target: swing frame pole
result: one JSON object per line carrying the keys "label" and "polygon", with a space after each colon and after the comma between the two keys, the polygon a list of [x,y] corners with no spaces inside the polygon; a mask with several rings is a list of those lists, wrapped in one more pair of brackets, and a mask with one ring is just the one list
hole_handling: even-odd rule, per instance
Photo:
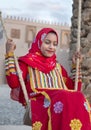
{"label": "swing frame pole", "polygon": [[[78,10],[78,27],[77,40],[77,49],[76,47],[78,53],[80,50],[80,42],[81,28],[81,12],[82,4],[82,0],[78,0],[80,1],[77,3],[79,3]],[[76,64],[76,70],[75,83],[75,89],[77,92],[78,88],[78,74],[80,62],[78,57],[77,59]]]}

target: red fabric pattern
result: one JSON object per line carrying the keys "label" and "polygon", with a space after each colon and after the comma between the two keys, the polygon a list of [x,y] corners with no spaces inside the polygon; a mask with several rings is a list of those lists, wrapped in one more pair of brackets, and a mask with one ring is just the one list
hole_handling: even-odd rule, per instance
{"label": "red fabric pattern", "polygon": [[[40,130],[91,130],[91,122],[90,118],[91,114],[89,110],[89,106],[86,100],[81,92],[73,92],[62,90],[44,90],[46,92],[45,96],[42,92],[41,94],[41,90],[39,90],[40,93],[33,96],[31,101],[32,113],[33,116],[32,117],[33,129],[35,130],[39,129]],[[50,100],[47,99],[45,103],[45,97],[46,99],[49,95]],[[48,113],[48,111],[50,108],[50,113]],[[49,128],[48,126],[49,123]],[[50,119],[50,123],[49,121]],[[43,92],[43,89],[42,91]]]}

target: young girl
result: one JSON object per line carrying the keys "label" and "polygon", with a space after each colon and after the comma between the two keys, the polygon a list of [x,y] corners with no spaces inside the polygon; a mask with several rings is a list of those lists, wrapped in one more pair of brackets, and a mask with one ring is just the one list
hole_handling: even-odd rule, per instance
{"label": "young girl", "polygon": [[[22,75],[25,83],[28,96],[31,101],[32,124],[32,129],[35,130],[89,130],[91,129],[89,104],[88,103],[81,92],[80,93],[81,87],[81,80],[80,73],[79,71],[78,86],[78,91],[74,91],[74,80],[71,79],[67,74],[66,70],[56,61],[56,54],[55,54],[58,43],[58,36],[55,30],[54,30],[50,28],[42,28],[38,33],[34,41],[33,42],[28,54],[19,58],[19,65],[22,72]],[[19,101],[22,105],[26,106],[26,103],[19,80],[18,76],[14,59],[14,55],[15,45],[11,39],[9,39],[6,44],[6,52],[5,65],[6,75],[7,81],[11,89],[11,97],[15,100]],[[73,72],[75,69],[75,60],[77,57],[80,58],[80,55],[77,54],[73,59],[74,63],[73,64]],[[73,78],[74,79],[74,75]]]}

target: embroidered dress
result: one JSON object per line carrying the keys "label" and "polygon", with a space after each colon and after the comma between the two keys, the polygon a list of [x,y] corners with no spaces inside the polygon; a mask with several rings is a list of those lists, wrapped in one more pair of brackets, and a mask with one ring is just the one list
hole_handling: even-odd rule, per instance
{"label": "embroidered dress", "polygon": [[[87,101],[84,97],[82,93],[80,91],[76,92],[73,90],[68,90],[70,89],[65,90],[63,89],[62,84],[62,80],[60,76],[60,73],[64,72],[59,64],[57,64],[55,69],[48,74],[46,75],[42,72],[37,70],[30,67],[29,66],[27,71],[30,72],[28,73],[26,81],[27,81],[26,86],[28,90],[29,93],[28,92],[29,97],[31,100],[31,104],[32,122],[32,129],[35,130],[53,130],[57,129],[61,130],[65,129],[66,130],[90,130],[91,126],[89,125],[91,124],[90,119],[90,109],[89,105]],[[21,102],[25,100],[21,100],[22,98],[21,89],[20,87],[20,92],[19,94],[20,96],[18,100]],[[12,76],[16,77],[18,76],[11,72],[10,73],[8,77],[8,78],[12,77],[13,78]],[[66,78],[68,77],[64,77],[65,80],[64,80],[66,84],[67,79]],[[57,82],[56,82],[55,75],[53,75],[51,74],[56,74]],[[14,82],[13,87],[15,87],[16,82]],[[26,102],[23,102],[23,106],[25,103]],[[83,114],[84,116],[86,118],[83,118]],[[44,79],[43,79],[45,76],[45,82]],[[32,91],[29,92],[29,89],[30,90]],[[55,80],[53,83],[54,78]],[[13,93],[13,88],[12,91]],[[30,85],[31,83],[31,87]]]}
{"label": "embroidered dress", "polygon": [[[90,107],[87,101],[84,97],[82,93],[80,91],[68,90],[69,89],[64,90],[62,87],[62,83],[60,84],[61,86],[59,87],[51,87],[49,90],[45,83],[41,85],[45,87],[42,88],[40,87],[41,77],[39,81],[38,78],[39,79],[35,74],[34,70],[31,68],[29,68],[30,80],[30,82],[32,85],[32,90],[36,93],[33,95],[31,95],[31,103],[32,117],[33,129],[36,130],[36,122],[40,122],[41,126],[39,130],[57,130],[55,129],[62,130],[90,130],[91,126],[91,117]],[[54,70],[53,71],[58,70],[59,72],[60,73],[59,69],[60,71],[60,66],[57,65],[56,69]],[[34,84],[34,80],[31,80],[32,79],[38,80],[36,83],[37,84]],[[37,75],[40,77],[40,74]],[[84,114],[85,120],[83,117]],[[57,84],[55,82],[55,84],[54,86]],[[41,76],[43,76],[42,73]],[[46,83],[48,83],[47,80]],[[39,73],[41,72],[36,72]],[[36,77],[37,79],[34,78]],[[38,111],[35,110],[37,109]],[[35,71],[37,71],[36,69]],[[50,72],[52,73],[54,72]],[[60,75],[59,73],[59,77]]]}

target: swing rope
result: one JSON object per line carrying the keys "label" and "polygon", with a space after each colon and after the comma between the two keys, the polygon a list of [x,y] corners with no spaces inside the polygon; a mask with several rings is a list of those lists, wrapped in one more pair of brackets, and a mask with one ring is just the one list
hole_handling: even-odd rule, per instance
{"label": "swing rope", "polygon": [[[77,49],[76,47],[78,53],[80,50],[80,40],[81,26],[81,12],[82,2],[83,1],[79,0],[78,13],[78,27],[77,40]],[[78,75],[79,67],[80,61],[79,63],[79,58],[77,58],[76,65],[76,70],[75,83],[75,88],[76,92],[78,88]]]}
{"label": "swing rope", "polygon": [[[26,103],[29,108],[29,100],[28,95],[24,81],[22,75],[22,73],[19,67],[18,61],[14,53],[14,58],[17,71],[19,78],[19,79],[22,89]],[[2,16],[0,11],[0,18],[1,24],[3,28],[6,40],[8,40],[7,32],[6,31],[3,20],[2,21]]]}

